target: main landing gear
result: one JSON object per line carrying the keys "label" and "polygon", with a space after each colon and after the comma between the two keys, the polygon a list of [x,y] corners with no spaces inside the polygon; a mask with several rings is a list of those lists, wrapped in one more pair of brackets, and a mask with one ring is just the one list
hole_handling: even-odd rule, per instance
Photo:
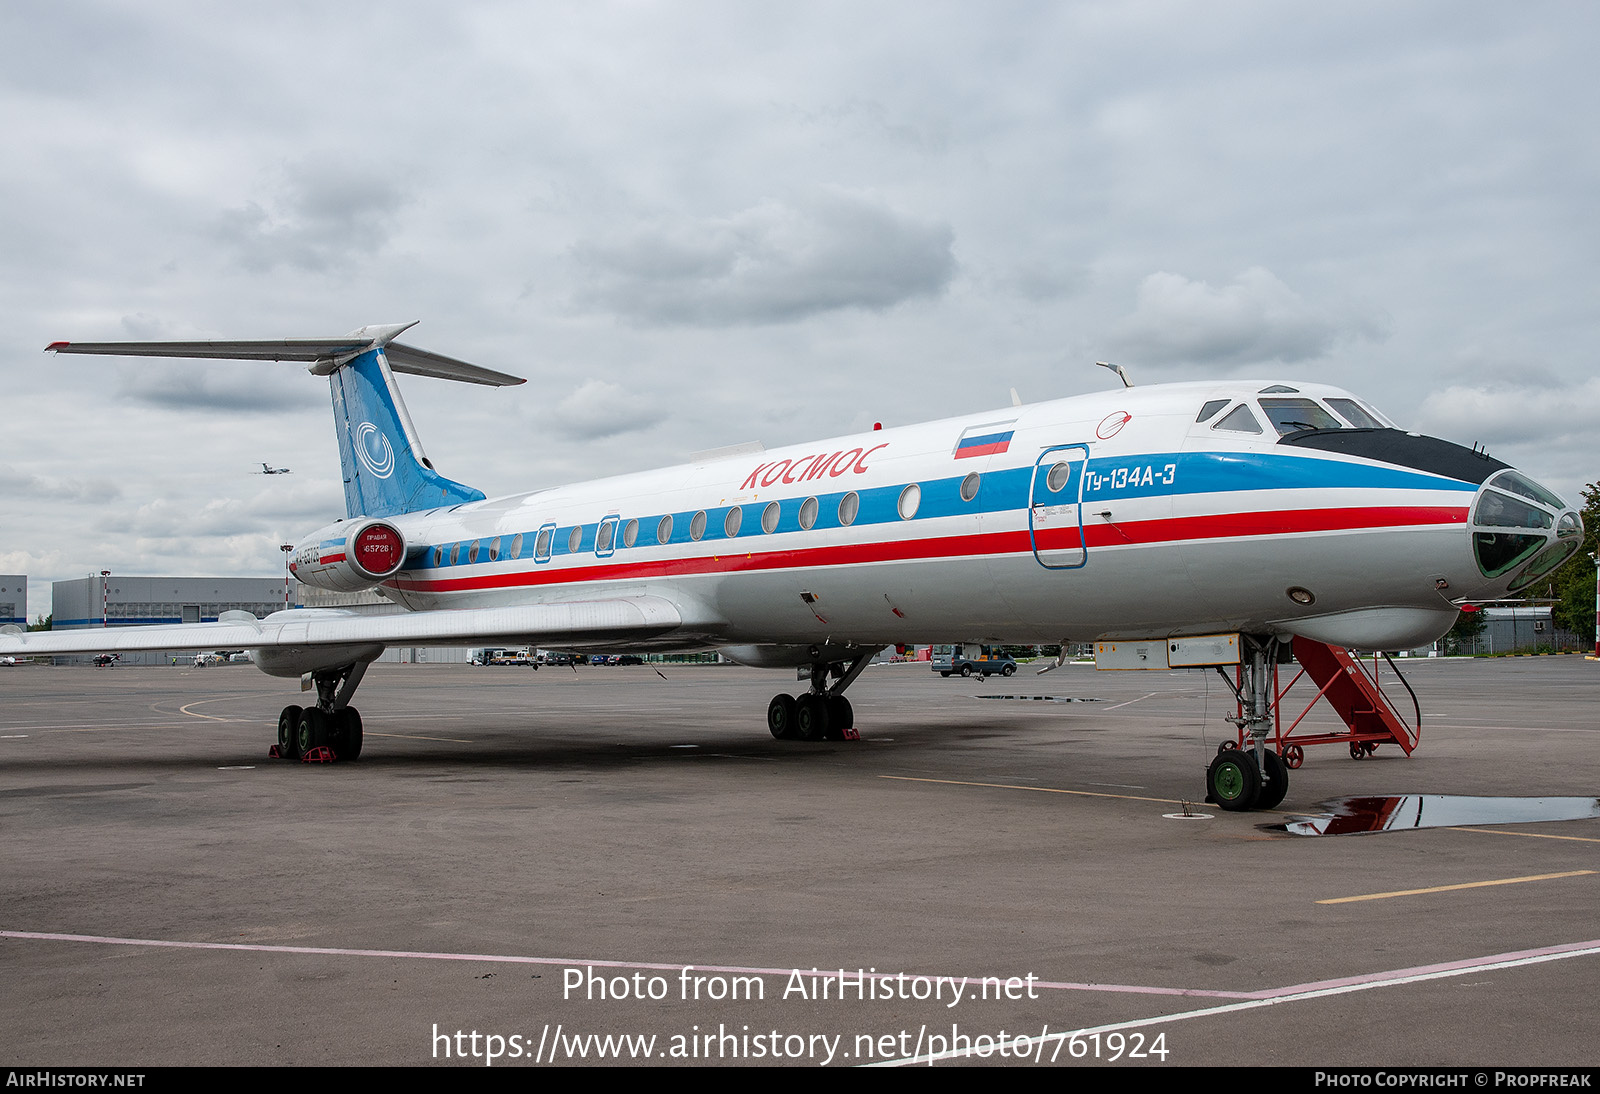
{"label": "main landing gear", "polygon": [[1288,788],[1288,766],[1277,752],[1265,744],[1272,721],[1273,671],[1280,643],[1276,638],[1244,635],[1246,661],[1241,688],[1219,669],[1238,699],[1241,714],[1227,718],[1249,736],[1242,750],[1229,740],[1222,744],[1207,770],[1207,800],[1228,811],[1275,808],[1284,798]]}
{"label": "main landing gear", "polygon": [[768,728],[773,737],[782,740],[803,740],[808,741],[857,739],[853,724],[853,709],[843,693],[855,681],[870,659],[871,653],[863,653],[851,661],[815,662],[811,664],[810,691],[799,696],[779,694],[769,704],[767,715]]}
{"label": "main landing gear", "polygon": [[315,706],[302,708],[296,705],[286,706],[279,715],[276,745],[269,752],[273,757],[308,762],[354,761],[360,757],[363,741],[363,727],[359,712],[347,704],[364,675],[368,663],[359,662],[339,669],[319,671],[311,674],[318,698]]}

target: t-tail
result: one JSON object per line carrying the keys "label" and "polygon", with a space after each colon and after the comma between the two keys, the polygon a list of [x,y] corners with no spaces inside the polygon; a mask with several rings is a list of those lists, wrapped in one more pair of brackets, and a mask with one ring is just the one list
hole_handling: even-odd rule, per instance
{"label": "t-tail", "polygon": [[484,499],[484,493],[439,474],[425,455],[394,378],[396,371],[494,386],[521,384],[525,380],[392,341],[415,323],[363,327],[339,338],[289,339],[266,341],[52,343],[48,352],[109,355],[292,361],[305,362],[313,374],[329,377],[348,516],[383,517]]}

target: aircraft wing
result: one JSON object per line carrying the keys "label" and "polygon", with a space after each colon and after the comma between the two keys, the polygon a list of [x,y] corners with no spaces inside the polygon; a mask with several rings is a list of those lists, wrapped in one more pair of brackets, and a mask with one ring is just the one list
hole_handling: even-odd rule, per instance
{"label": "aircraft wing", "polygon": [[646,641],[677,630],[683,621],[675,605],[664,599],[650,595],[547,604],[376,615],[337,609],[300,609],[278,612],[261,621],[242,617],[249,613],[234,613],[219,622],[0,634],[0,655],[35,655],[162,650],[271,649],[374,645],[470,646],[500,644],[589,647]]}

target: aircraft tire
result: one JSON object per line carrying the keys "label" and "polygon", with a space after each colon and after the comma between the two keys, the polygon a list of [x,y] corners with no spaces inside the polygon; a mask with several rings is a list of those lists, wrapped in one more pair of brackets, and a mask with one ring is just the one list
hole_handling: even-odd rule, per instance
{"label": "aircraft tire", "polygon": [[302,708],[296,705],[290,705],[283,708],[278,721],[277,732],[277,741],[280,757],[287,759],[297,759],[299,755],[298,746],[298,727],[302,712]]}
{"label": "aircraft tire", "polygon": [[304,756],[315,748],[327,745],[327,716],[317,707],[303,709],[299,722],[297,734],[297,756]]}
{"label": "aircraft tire", "polygon": [[335,754],[340,761],[354,761],[360,758],[363,745],[363,727],[361,718],[356,708],[347,707],[333,715],[337,729],[336,742],[333,746]]}
{"label": "aircraft tire", "polygon": [[824,739],[829,731],[829,703],[827,697],[813,693],[809,693],[798,698],[795,723],[797,737],[802,740],[815,741]]}
{"label": "aircraft tire", "polygon": [[841,695],[827,697],[828,721],[826,737],[831,740],[844,740],[844,730],[853,728],[853,709],[848,699]]}
{"label": "aircraft tire", "polygon": [[780,693],[770,701],[767,716],[767,723],[770,734],[776,739],[783,740],[793,739],[796,735],[797,702],[794,696]]}
{"label": "aircraft tire", "polygon": [[1281,756],[1275,751],[1269,749],[1264,752],[1263,773],[1265,777],[1254,807],[1258,809],[1272,809],[1282,802],[1288,790],[1288,767]]}
{"label": "aircraft tire", "polygon": [[1210,764],[1207,774],[1208,799],[1225,811],[1247,811],[1254,808],[1261,789],[1260,774],[1252,755],[1237,749],[1230,749],[1218,754]]}

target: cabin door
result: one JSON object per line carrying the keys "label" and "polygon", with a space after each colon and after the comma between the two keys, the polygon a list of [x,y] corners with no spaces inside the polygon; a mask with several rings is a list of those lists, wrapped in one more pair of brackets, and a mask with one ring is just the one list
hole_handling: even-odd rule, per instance
{"label": "cabin door", "polygon": [[1045,449],[1036,461],[1029,498],[1029,533],[1035,557],[1042,566],[1053,569],[1070,569],[1085,566],[1087,559],[1082,520],[1083,473],[1089,457],[1088,444],[1079,443],[1055,446]]}

